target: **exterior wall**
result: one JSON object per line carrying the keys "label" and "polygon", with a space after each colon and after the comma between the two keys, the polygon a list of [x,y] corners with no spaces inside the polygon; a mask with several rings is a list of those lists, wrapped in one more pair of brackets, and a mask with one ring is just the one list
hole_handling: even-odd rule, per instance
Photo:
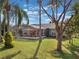
{"label": "exterior wall", "polygon": [[[33,37],[39,36],[39,29],[34,28],[29,26],[30,27],[22,27],[22,36],[23,36],[27,37],[25,36],[30,37],[35,36]],[[17,27],[13,28],[14,37],[15,36],[20,36],[18,30],[18,28]]]}
{"label": "exterior wall", "polygon": [[[22,26],[22,36],[27,37],[38,37],[40,33],[40,30],[36,28],[30,27],[32,26],[29,26],[25,27],[27,26]],[[13,36],[20,36],[20,34],[18,32],[18,28],[16,27],[12,28],[15,29],[13,31],[15,35]],[[51,29],[50,30],[49,32],[50,36],[55,36],[55,30]],[[42,29],[41,31],[41,35],[44,36],[45,36],[46,32],[45,34],[46,30],[47,29]]]}
{"label": "exterior wall", "polygon": [[57,36],[56,35],[55,30],[54,29],[50,29],[50,32],[49,33],[51,37]]}

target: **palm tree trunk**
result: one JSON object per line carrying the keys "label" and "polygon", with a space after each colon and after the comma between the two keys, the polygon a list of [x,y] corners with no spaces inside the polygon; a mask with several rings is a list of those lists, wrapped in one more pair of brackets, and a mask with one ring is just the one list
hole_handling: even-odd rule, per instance
{"label": "palm tree trunk", "polygon": [[39,49],[41,45],[42,40],[40,38],[38,45],[34,54],[33,59],[36,59]]}
{"label": "palm tree trunk", "polygon": [[7,16],[6,14],[7,18],[7,33],[9,30],[9,14],[7,10]]}
{"label": "palm tree trunk", "polygon": [[40,30],[40,34],[39,32],[40,37],[39,42],[37,48],[33,57],[33,59],[35,59],[37,55],[42,42],[41,35],[41,5],[42,1],[40,0],[38,0],[39,6],[39,22],[40,28],[39,26]]}
{"label": "palm tree trunk", "polygon": [[0,12],[0,43],[2,41],[1,38],[1,9]]}

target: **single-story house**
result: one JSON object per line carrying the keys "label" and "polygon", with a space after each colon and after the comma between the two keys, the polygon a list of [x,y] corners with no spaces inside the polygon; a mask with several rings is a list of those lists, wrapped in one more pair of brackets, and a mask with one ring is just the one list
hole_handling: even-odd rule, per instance
{"label": "single-story house", "polygon": [[[22,24],[24,25],[19,26],[21,27],[21,32],[23,33],[19,33],[18,26],[13,26],[12,32],[13,31],[15,36],[18,35],[20,35],[26,37],[38,37],[40,34],[40,25],[38,24],[26,25]],[[49,36],[55,36],[55,25],[53,24],[41,24],[41,34],[42,36],[46,36],[46,30],[49,29],[49,34],[48,32]]]}

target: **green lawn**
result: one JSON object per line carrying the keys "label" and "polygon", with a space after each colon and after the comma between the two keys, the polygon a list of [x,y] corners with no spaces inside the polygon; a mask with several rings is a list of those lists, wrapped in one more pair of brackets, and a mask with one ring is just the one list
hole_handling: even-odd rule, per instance
{"label": "green lawn", "polygon": [[[44,39],[42,43],[38,54],[38,58],[41,59],[79,59],[79,45],[78,47],[79,43],[79,39],[75,39],[74,42],[73,46],[69,45],[67,40],[65,41],[63,41],[63,47],[62,45],[63,49],[63,52],[59,53],[60,52],[55,51],[57,42],[55,39],[50,39],[52,38],[48,39]],[[0,44],[0,59],[4,57],[4,58],[9,59],[30,59],[33,55],[36,49],[38,42],[39,41],[27,40],[20,39],[18,40],[17,40],[14,42],[15,46],[14,48],[8,49],[3,49],[2,46],[3,48],[3,44]]]}

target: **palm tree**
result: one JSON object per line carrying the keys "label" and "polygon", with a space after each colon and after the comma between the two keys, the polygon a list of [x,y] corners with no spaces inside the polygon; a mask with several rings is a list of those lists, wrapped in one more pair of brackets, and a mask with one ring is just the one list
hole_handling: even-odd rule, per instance
{"label": "palm tree", "polygon": [[[17,18],[18,19],[14,19],[18,21],[18,26],[20,26],[23,19],[21,18],[25,17],[27,21],[27,24],[29,24],[29,21],[27,13],[23,10],[17,5],[13,5],[9,4],[9,1],[7,0],[5,1],[3,1],[2,8],[1,10],[3,11],[4,19],[3,18],[3,23],[1,24],[6,24],[7,25],[6,29],[7,27],[6,31],[10,30],[9,29],[9,24],[11,20],[10,19],[10,15],[11,15],[10,11],[15,13],[12,13],[16,15],[17,16],[13,16]],[[12,15],[11,17],[13,17]],[[13,18],[12,20],[14,20]],[[15,10],[12,10],[13,9]],[[5,27],[5,26],[4,25],[4,27]]]}
{"label": "palm tree", "polygon": [[[18,28],[20,26],[24,16],[25,17],[27,21],[27,24],[29,24],[29,19],[28,19],[28,16],[26,12],[23,10],[18,5],[13,5],[9,3],[9,0],[6,0],[6,1],[5,0],[0,0],[0,11],[2,11],[2,13],[0,12],[0,14],[3,14],[4,17],[3,17],[3,19],[0,19],[0,20],[2,20],[2,22],[0,21],[0,26],[1,27],[0,30],[2,33],[5,33],[5,32],[11,31],[9,30],[10,21],[11,21],[10,17],[11,18],[13,17],[18,19],[12,19],[12,20],[17,20],[18,21]],[[16,15],[16,17],[14,16],[13,15]],[[3,35],[3,36],[5,36]],[[12,16],[11,16],[12,15]],[[1,25],[2,25],[2,26]],[[1,33],[0,33],[1,34]]]}
{"label": "palm tree", "polygon": [[21,29],[21,27],[20,26],[24,16],[27,22],[27,26],[29,24],[29,20],[28,16],[26,12],[20,8],[18,7],[20,6],[15,5],[14,7],[15,13],[14,11],[15,16],[13,16],[17,19],[15,19],[16,25],[18,25],[17,29],[18,28],[16,31],[17,33],[19,28],[20,31]]}
{"label": "palm tree", "polygon": [[41,35],[41,10],[42,0],[38,0],[39,8],[39,23],[40,27],[39,28],[40,30],[39,35],[40,37],[39,42],[34,55],[33,58],[34,59],[35,59],[38,53],[40,46],[42,42]]}
{"label": "palm tree", "polygon": [[16,18],[19,18],[15,20],[19,21],[18,22],[18,24],[17,22],[18,26],[20,26],[23,19],[21,18],[25,17],[28,25],[29,23],[29,19],[27,14],[28,13],[23,10],[17,5],[14,6]]}

